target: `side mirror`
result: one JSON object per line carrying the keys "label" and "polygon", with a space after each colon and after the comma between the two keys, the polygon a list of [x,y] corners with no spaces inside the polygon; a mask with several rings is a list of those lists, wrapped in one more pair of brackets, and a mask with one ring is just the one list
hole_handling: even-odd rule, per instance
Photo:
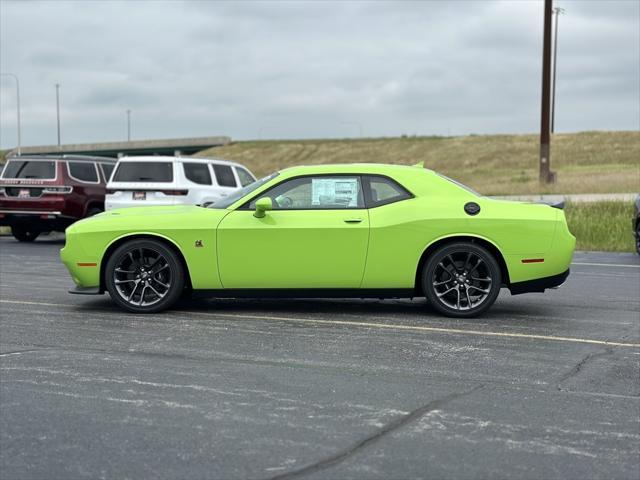
{"label": "side mirror", "polygon": [[255,204],[255,208],[254,217],[258,218],[262,218],[265,216],[265,212],[273,209],[272,201],[270,197],[263,197],[258,199]]}

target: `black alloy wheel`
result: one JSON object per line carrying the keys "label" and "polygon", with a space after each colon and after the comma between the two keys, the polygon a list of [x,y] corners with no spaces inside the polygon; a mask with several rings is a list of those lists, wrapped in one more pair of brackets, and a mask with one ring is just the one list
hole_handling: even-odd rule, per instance
{"label": "black alloy wheel", "polygon": [[126,242],[115,250],[108,260],[105,270],[105,283],[108,291],[114,302],[127,311],[138,313],[152,313],[167,309],[175,303],[183,292],[185,272],[178,256],[171,248],[159,241],[145,239]]}
{"label": "black alloy wheel", "polygon": [[423,269],[422,278],[422,287],[426,297],[432,306],[441,313],[450,317],[465,318],[477,316],[489,309],[498,296],[502,282],[500,268],[496,260],[491,253],[481,246],[473,243],[462,242],[443,246],[434,252],[428,259]]}

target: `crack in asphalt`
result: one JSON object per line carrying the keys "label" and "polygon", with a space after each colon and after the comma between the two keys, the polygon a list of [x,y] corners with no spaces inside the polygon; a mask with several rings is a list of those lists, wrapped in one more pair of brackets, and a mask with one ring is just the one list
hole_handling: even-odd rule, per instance
{"label": "crack in asphalt", "polygon": [[317,472],[334,466],[346,460],[365,448],[377,442],[387,435],[420,418],[428,413],[438,409],[451,402],[459,398],[470,395],[483,388],[485,384],[481,384],[468,391],[458,393],[454,393],[428,403],[414,410],[403,416],[396,418],[381,428],[371,435],[344,449],[330,456],[308,465],[295,470],[270,477],[266,480],[287,480],[297,478],[301,476]]}
{"label": "crack in asphalt", "polygon": [[35,352],[42,351],[42,349],[31,349],[27,350],[10,351],[6,352],[0,352],[0,357],[2,357],[12,355],[17,355],[25,353]]}
{"label": "crack in asphalt", "polygon": [[584,366],[595,359],[600,357],[609,355],[613,353],[613,349],[610,347],[601,352],[592,352],[586,355],[573,367],[558,380],[558,389],[561,390],[560,384],[561,384],[570,378],[580,373]]}

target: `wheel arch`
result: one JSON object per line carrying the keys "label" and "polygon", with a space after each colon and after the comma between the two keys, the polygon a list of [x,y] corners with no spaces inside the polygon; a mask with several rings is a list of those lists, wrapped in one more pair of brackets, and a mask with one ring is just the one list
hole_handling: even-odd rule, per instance
{"label": "wheel arch", "polygon": [[178,257],[185,272],[185,286],[192,289],[192,284],[188,265],[184,256],[178,245],[174,241],[168,237],[154,233],[138,233],[134,234],[128,234],[117,238],[110,243],[105,250],[102,256],[100,264],[100,283],[99,287],[102,294],[106,290],[105,279],[105,269],[109,258],[118,247],[127,242],[133,240],[143,240],[145,239],[159,241],[172,250]]}
{"label": "wheel arch", "polygon": [[502,283],[506,286],[510,285],[510,280],[508,268],[505,260],[499,248],[494,243],[487,239],[479,236],[467,234],[455,234],[448,236],[439,238],[430,243],[424,250],[417,265],[414,282],[414,289],[419,296],[423,295],[420,275],[424,265],[431,254],[437,249],[445,245],[462,241],[476,244],[485,248],[494,256],[499,265],[502,277]]}

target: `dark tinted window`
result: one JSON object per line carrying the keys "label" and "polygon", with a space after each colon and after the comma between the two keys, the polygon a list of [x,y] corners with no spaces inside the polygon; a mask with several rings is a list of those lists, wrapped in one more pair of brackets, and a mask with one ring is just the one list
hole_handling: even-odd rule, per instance
{"label": "dark tinted window", "polygon": [[122,162],[118,164],[117,168],[112,181],[117,182],[151,182],[168,183],[173,181],[173,164],[169,162],[154,162],[150,161],[134,162]]}
{"label": "dark tinted window", "polygon": [[219,165],[213,164],[214,173],[219,186],[230,187],[235,187],[237,186],[233,171],[231,167],[226,165]]}
{"label": "dark tinted window", "polygon": [[243,187],[248,185],[254,182],[255,178],[246,170],[245,169],[240,167],[236,167],[236,171],[237,171],[240,182]]}
{"label": "dark tinted window", "polygon": [[101,165],[105,179],[108,182],[113,171],[115,166],[114,164],[102,163],[101,164]]}
{"label": "dark tinted window", "polygon": [[409,192],[394,181],[386,177],[368,176],[364,178],[368,185],[368,199],[367,203],[369,208],[387,204],[411,198],[412,196]]}
{"label": "dark tinted window", "polygon": [[187,179],[195,183],[205,185],[210,185],[212,184],[210,172],[207,164],[203,163],[183,163],[185,175]]}
{"label": "dark tinted window", "polygon": [[68,169],[71,176],[75,179],[86,182],[98,182],[98,176],[96,168],[94,163],[90,162],[68,162]]}
{"label": "dark tinted window", "polygon": [[3,178],[39,179],[51,179],[55,178],[55,161],[26,161],[10,160],[5,168]]}
{"label": "dark tinted window", "polygon": [[255,201],[265,196],[272,198],[273,210],[322,209],[335,209],[364,208],[364,200],[358,176],[319,176],[317,177],[305,177],[295,178],[284,182],[272,188],[252,201],[247,207],[251,209],[255,208]]}

